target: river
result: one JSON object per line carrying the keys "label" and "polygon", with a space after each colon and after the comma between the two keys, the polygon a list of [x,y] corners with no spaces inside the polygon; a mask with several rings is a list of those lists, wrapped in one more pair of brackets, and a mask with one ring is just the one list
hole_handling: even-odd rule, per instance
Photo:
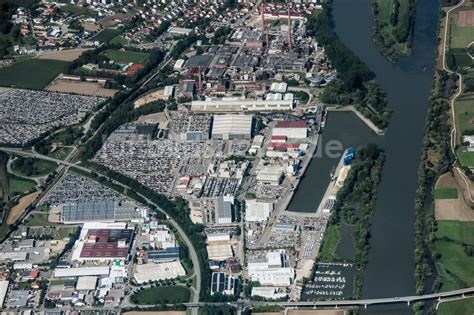
{"label": "river", "polygon": [[[364,62],[375,72],[377,81],[387,93],[389,105],[393,112],[389,127],[385,136],[377,137],[368,131],[361,130],[353,114],[348,122],[344,115],[331,113],[328,122],[328,127],[323,135],[324,140],[334,137],[345,145],[357,145],[370,142],[377,142],[386,152],[386,162],[384,166],[373,220],[371,244],[368,263],[363,276],[364,282],[362,296],[366,298],[373,298],[410,295],[415,293],[414,270],[414,199],[417,186],[417,172],[420,161],[423,134],[431,85],[433,80],[436,43],[436,33],[439,4],[436,0],[418,0],[412,54],[408,57],[402,58],[394,65],[388,62],[379,52],[371,40],[373,21],[371,10],[372,0],[333,0],[333,15],[336,32],[343,42]],[[323,156],[312,161],[307,174],[290,205],[288,210],[303,211],[314,211],[322,195],[318,187],[327,185],[327,177],[333,164],[332,159]],[[394,314],[411,313],[407,306],[393,306],[373,310],[368,312],[380,314]]]}

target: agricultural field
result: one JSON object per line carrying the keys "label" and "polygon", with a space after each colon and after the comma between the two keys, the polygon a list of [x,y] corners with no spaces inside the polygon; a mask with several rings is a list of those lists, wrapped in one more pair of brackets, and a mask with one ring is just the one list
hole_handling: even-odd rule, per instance
{"label": "agricultural field", "polygon": [[474,256],[470,255],[470,251],[474,245],[474,222],[444,221],[438,221],[438,228],[435,234],[436,239],[435,244],[435,250],[438,257],[436,262],[439,275],[441,276],[442,284],[441,290],[444,291],[474,286],[474,270],[469,267],[474,265]]}
{"label": "agricultural field", "polygon": [[96,41],[103,42],[107,42],[111,40],[120,34],[122,32],[118,29],[112,28],[106,28],[104,29],[91,38],[91,40]]}
{"label": "agricultural field", "polygon": [[144,52],[130,51],[123,51],[111,49],[109,49],[104,52],[104,55],[108,57],[109,59],[113,60],[117,63],[132,63],[145,64],[147,61],[149,57],[149,53]]}
{"label": "agricultural field", "polygon": [[474,296],[469,298],[456,300],[444,302],[440,304],[436,313],[438,315],[471,315],[473,314],[472,310],[474,310]]}
{"label": "agricultural field", "polygon": [[456,153],[458,157],[460,164],[464,167],[474,167],[474,152],[467,151],[467,150],[461,147],[457,149]]}
{"label": "agricultural field", "polygon": [[458,197],[458,192],[456,188],[439,188],[434,190],[434,198],[437,199],[457,199]]}
{"label": "agricultural field", "polygon": [[457,114],[457,119],[456,124],[460,129],[460,135],[462,135],[469,131],[474,132],[474,106],[472,106],[474,100],[474,96],[462,96],[456,100],[455,106],[455,110]]}
{"label": "agricultural field", "polygon": [[156,304],[173,303],[177,303],[188,302],[190,298],[190,291],[188,288],[181,286],[162,286],[158,287],[145,289],[137,293],[131,297],[132,301],[137,304]]}
{"label": "agricultural field", "polygon": [[129,40],[120,35],[118,35],[109,41],[110,44],[116,44],[127,45],[129,42]]}
{"label": "agricultural field", "polygon": [[467,52],[468,47],[474,40],[474,10],[462,10],[456,13],[450,24],[449,31],[449,49],[446,55],[446,61],[449,68],[462,67],[468,67],[474,65],[473,61]]}
{"label": "agricultural field", "polygon": [[[18,88],[35,89],[42,89],[48,85],[57,75],[66,71],[70,63],[65,61],[41,59],[27,59],[29,60],[19,61],[8,67],[0,69],[0,86],[13,86]],[[34,76],[30,75],[34,72]]]}

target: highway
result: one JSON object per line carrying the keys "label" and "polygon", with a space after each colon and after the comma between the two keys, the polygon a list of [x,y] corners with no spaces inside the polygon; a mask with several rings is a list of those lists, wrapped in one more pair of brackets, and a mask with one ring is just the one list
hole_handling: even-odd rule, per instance
{"label": "highway", "polygon": [[196,251],[187,235],[176,221],[167,215],[167,214],[160,206],[138,192],[137,192],[132,188],[94,170],[70,162],[57,159],[37,153],[30,152],[12,148],[1,147],[0,150],[6,152],[24,156],[32,157],[44,160],[58,163],[67,167],[71,167],[87,173],[97,173],[115,184],[116,184],[131,191],[134,191],[149,204],[155,207],[159,211],[168,216],[168,217],[169,221],[178,232],[188,248],[193,265],[194,273],[196,277],[196,289],[192,299],[192,303],[199,303],[199,299],[201,287],[201,269]]}

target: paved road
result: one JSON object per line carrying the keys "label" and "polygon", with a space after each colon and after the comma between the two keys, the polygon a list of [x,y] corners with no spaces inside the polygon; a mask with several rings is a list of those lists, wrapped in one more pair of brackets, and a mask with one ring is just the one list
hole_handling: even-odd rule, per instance
{"label": "paved road", "polygon": [[[11,148],[7,148],[1,147],[0,150],[6,152],[14,153],[18,155],[33,157],[39,159],[55,162],[70,167],[89,173],[97,173],[115,184],[134,192],[134,189],[94,170],[66,161],[64,161],[50,157],[36,153],[29,152]],[[196,251],[187,235],[176,221],[170,217],[168,217],[170,222],[178,232],[188,248],[193,265],[194,272],[196,276],[196,288],[195,293],[192,299],[192,303],[198,303],[201,287],[201,269]],[[148,203],[153,206],[159,211],[166,215],[167,214],[160,206],[141,194],[137,192],[136,193]]]}

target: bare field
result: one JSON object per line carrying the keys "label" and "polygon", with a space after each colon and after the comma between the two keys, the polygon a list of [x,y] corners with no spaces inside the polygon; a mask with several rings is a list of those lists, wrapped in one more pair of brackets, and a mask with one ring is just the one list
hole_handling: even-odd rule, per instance
{"label": "bare field", "polygon": [[22,215],[25,210],[36,198],[39,194],[39,192],[36,192],[26,195],[20,199],[18,204],[11,209],[10,210],[7,219],[6,224],[11,224],[15,223],[18,218]]}
{"label": "bare field", "polygon": [[112,97],[119,91],[112,89],[107,89],[103,88],[100,84],[91,82],[84,82],[64,80],[57,79],[48,85],[45,89],[49,91],[81,94],[85,95],[96,96]]}
{"label": "bare field", "polygon": [[147,94],[141,97],[134,102],[134,108],[138,108],[151,102],[158,100],[162,100],[164,97],[164,90],[163,89]]}
{"label": "bare field", "polygon": [[85,51],[91,49],[89,48],[83,48],[85,49],[81,49],[65,50],[52,52],[44,53],[38,56],[37,59],[59,60],[60,61],[68,61],[70,62],[75,60]]}
{"label": "bare field", "polygon": [[467,193],[465,190],[465,186],[460,186],[458,183],[458,178],[451,175],[451,173],[447,173],[440,176],[435,186],[437,188],[456,188],[463,193],[458,194],[458,199],[435,199],[435,220],[447,220],[470,221],[474,221],[474,212],[465,202],[463,194]]}
{"label": "bare field", "polygon": [[457,21],[457,25],[460,26],[465,26],[469,27],[470,26],[474,26],[474,9],[472,10],[459,11]]}

